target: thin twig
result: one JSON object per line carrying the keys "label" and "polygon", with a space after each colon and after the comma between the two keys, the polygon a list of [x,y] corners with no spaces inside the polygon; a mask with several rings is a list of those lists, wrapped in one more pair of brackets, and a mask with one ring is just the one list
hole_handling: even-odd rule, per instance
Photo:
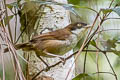
{"label": "thin twig", "polygon": [[110,72],[97,72],[92,74],[104,73],[110,74],[114,76],[114,74]]}
{"label": "thin twig", "polygon": [[0,53],[2,64],[2,68],[3,72],[2,70],[3,74],[3,80],[7,79],[5,77],[5,65],[4,60],[3,53],[2,49],[3,50],[2,46],[0,44]]}
{"label": "thin twig", "polygon": [[6,4],[6,0],[4,0],[4,4],[5,8],[6,12],[5,10],[6,17],[7,19],[6,20],[8,25],[8,29],[11,41],[13,43],[12,33],[11,30],[9,21],[7,9]]}
{"label": "thin twig", "polygon": [[40,71],[34,76],[33,77],[31,80],[35,80],[36,77],[42,72],[46,70],[47,69],[43,69]]}
{"label": "thin twig", "polygon": [[104,54],[110,66],[110,67],[112,70],[114,74],[116,80],[118,80],[117,75],[114,70],[112,66],[106,53]]}
{"label": "thin twig", "polygon": [[[96,56],[97,68],[97,72],[99,72],[99,62],[98,64],[99,58],[99,50],[97,48]],[[96,41],[96,45],[99,45],[99,37],[100,33],[98,33],[98,36]],[[98,75],[98,80],[99,80],[99,73]],[[100,31],[100,26],[98,30]]]}
{"label": "thin twig", "polygon": [[109,6],[110,9],[112,5],[114,1],[114,0],[112,0]]}
{"label": "thin twig", "polygon": [[[107,50],[103,51],[97,50],[81,50],[84,52],[88,51],[89,52],[95,52],[93,53],[98,52],[115,52],[112,50]],[[116,51],[119,52],[120,52],[120,51]]]}
{"label": "thin twig", "polygon": [[16,36],[17,24],[17,15],[16,8],[14,6],[15,16],[15,31],[14,29],[15,33],[14,38],[14,43],[16,40]]}
{"label": "thin twig", "polygon": [[[88,51],[86,51],[85,54],[84,63],[83,72],[85,75],[86,65],[85,67],[87,59],[87,55]],[[88,46],[85,48],[88,49]],[[84,75],[84,80],[85,80],[85,76]]]}
{"label": "thin twig", "polygon": [[120,30],[120,29],[105,29],[107,30],[103,30],[96,32],[96,34],[107,31],[117,30],[116,31]]}
{"label": "thin twig", "polygon": [[[109,6],[110,9],[112,5],[114,1],[114,0],[112,0]],[[111,12],[106,15],[104,16],[107,17],[109,16]],[[116,7],[115,5],[114,9]]]}
{"label": "thin twig", "polygon": [[104,20],[116,19],[120,19],[120,18],[107,18]]}

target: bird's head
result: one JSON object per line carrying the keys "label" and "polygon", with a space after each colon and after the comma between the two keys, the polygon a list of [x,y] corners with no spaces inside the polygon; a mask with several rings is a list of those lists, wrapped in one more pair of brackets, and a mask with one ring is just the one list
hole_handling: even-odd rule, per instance
{"label": "bird's head", "polygon": [[80,34],[82,30],[83,32],[85,30],[86,31],[89,27],[90,29],[90,25],[87,24],[82,22],[76,22],[76,23],[68,25],[67,27],[72,33],[76,34]]}

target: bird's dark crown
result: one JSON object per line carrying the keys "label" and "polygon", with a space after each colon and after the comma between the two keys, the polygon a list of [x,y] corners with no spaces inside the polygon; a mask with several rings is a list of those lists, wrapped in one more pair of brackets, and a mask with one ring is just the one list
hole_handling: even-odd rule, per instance
{"label": "bird's dark crown", "polygon": [[69,30],[74,30],[84,28],[84,26],[87,26],[87,24],[82,22],[76,22],[76,23],[68,25],[67,28],[71,29]]}

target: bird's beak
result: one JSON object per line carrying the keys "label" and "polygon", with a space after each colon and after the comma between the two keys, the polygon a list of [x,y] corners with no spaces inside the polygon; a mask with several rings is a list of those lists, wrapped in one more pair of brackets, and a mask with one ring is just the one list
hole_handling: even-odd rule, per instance
{"label": "bird's beak", "polygon": [[84,28],[90,28],[91,26],[92,25],[88,25],[84,26]]}

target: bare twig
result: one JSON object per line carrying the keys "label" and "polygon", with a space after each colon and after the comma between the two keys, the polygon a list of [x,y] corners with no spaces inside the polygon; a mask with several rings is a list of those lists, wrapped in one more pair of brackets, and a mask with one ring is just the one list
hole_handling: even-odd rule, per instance
{"label": "bare twig", "polygon": [[[110,9],[112,5],[114,1],[114,0],[112,0],[109,6]],[[112,12],[108,13],[106,16],[105,14],[106,19],[110,14]],[[116,7],[115,5],[114,9]]]}
{"label": "bare twig", "polygon": [[114,74],[110,72],[97,72],[92,74],[104,73],[110,74],[114,76]]}
{"label": "bare twig", "polygon": [[113,20],[117,19],[120,19],[120,18],[107,18],[105,20],[115,19]]}
{"label": "bare twig", "polygon": [[15,31],[14,29],[15,33],[14,38],[14,43],[16,40],[16,36],[17,24],[17,15],[16,8],[14,6],[15,16]]}
{"label": "bare twig", "polygon": [[114,0],[112,0],[109,6],[110,9],[112,5],[114,1]]}
{"label": "bare twig", "polygon": [[[99,50],[97,48],[96,57],[97,68],[97,72],[99,72],[99,64],[98,65],[99,57]],[[99,37],[100,33],[98,33],[98,36],[96,41],[96,45],[99,45]],[[98,74],[98,80],[99,80],[99,73]],[[100,28],[99,29],[100,31]]]}
{"label": "bare twig", "polygon": [[[84,52],[88,51],[89,52],[95,52],[93,53],[98,52],[115,52],[111,50],[102,51],[98,50],[81,50]],[[116,51],[119,52],[120,52],[120,51]]]}
{"label": "bare twig", "polygon": [[[86,51],[85,54],[84,63],[83,72],[85,75],[86,65],[87,55],[88,51]],[[85,48],[88,49],[88,46]],[[85,76],[84,79],[85,80]]]}
{"label": "bare twig", "polygon": [[2,70],[3,74],[3,80],[7,79],[5,77],[5,67],[3,54],[3,50],[1,44],[0,46],[0,53],[2,64],[2,68],[3,72]]}
{"label": "bare twig", "polygon": [[8,14],[6,4],[6,0],[4,0],[4,4],[5,8],[6,12],[5,10],[6,17],[7,19],[6,20],[8,25],[8,29],[11,41],[13,43],[12,33],[11,30],[9,22]]}
{"label": "bare twig", "polygon": [[120,30],[120,29],[106,29],[104,30],[103,30],[96,32],[96,34],[107,31],[117,30],[116,31]]}

